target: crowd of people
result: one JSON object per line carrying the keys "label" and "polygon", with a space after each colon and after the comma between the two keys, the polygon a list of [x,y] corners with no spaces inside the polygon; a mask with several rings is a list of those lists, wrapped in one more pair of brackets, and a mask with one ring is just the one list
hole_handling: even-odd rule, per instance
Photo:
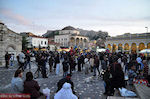
{"label": "crowd of people", "polygon": [[[106,95],[114,95],[115,88],[117,89],[122,87],[126,87],[127,84],[132,85],[135,78],[140,79],[146,79],[150,84],[150,76],[148,75],[149,69],[148,64],[150,63],[150,59],[145,57],[144,55],[131,54],[121,53],[105,53],[107,52],[97,53],[93,51],[91,52],[80,53],[72,52],[60,52],[62,53],[54,52],[35,52],[31,54],[32,53],[26,52],[21,52],[17,57],[19,67],[15,73],[15,75],[13,79],[12,80],[12,85],[14,92],[17,92],[30,93],[33,99],[38,97],[42,95],[42,94],[39,90],[40,88],[37,82],[33,79],[33,75],[32,72],[27,72],[26,76],[26,80],[23,82],[21,79],[23,70],[24,71],[28,65],[30,70],[32,66],[30,65],[31,57],[35,57],[35,60],[37,64],[42,70],[42,77],[45,78],[49,78],[46,74],[46,63],[50,64],[49,65],[49,72],[55,72],[56,76],[60,74],[60,66],[62,66],[63,70],[63,77],[57,84],[58,89],[56,94],[55,99],[61,99],[60,97],[63,93],[67,94],[66,92],[68,92],[68,97],[75,97],[70,99],[77,99],[76,94],[75,96],[74,86],[73,82],[71,80],[71,76],[75,71],[80,72],[84,72],[85,76],[92,72],[93,76],[93,77],[100,76],[104,81],[105,92],[103,93]],[[128,80],[126,83],[125,76],[128,76]],[[60,65],[60,64],[62,60],[62,65]],[[65,90],[69,90],[67,91],[63,91]],[[64,97],[66,96],[61,96]]]}

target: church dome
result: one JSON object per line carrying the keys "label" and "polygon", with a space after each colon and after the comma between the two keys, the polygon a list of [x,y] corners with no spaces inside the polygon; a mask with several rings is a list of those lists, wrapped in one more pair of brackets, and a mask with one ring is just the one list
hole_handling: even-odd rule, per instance
{"label": "church dome", "polygon": [[65,27],[61,30],[77,30],[75,28],[71,26],[66,26],[68,27]]}

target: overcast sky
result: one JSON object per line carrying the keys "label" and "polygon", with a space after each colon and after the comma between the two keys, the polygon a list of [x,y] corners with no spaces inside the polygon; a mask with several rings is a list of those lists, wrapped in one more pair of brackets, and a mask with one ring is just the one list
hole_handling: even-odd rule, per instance
{"label": "overcast sky", "polygon": [[48,30],[53,30],[57,29],[59,30],[66,26],[70,25],[76,28],[80,28],[89,30],[93,30],[97,31],[99,30],[106,31],[110,34],[108,35],[114,36],[126,33],[142,33],[146,32],[146,28],[144,27],[149,27],[149,31],[150,29],[150,0],[0,0],[0,20],[6,24],[9,28],[16,32],[32,32],[35,34],[40,35],[44,34]]}

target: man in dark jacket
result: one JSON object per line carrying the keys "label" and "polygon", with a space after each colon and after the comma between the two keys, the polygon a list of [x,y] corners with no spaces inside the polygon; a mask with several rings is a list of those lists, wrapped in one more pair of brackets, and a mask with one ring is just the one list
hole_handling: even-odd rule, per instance
{"label": "man in dark jacket", "polygon": [[94,75],[92,76],[96,76],[96,68],[100,76],[99,65],[99,61],[98,56],[95,56],[94,63]]}
{"label": "man in dark jacket", "polygon": [[5,65],[7,69],[8,68],[10,56],[9,56],[8,52],[6,52],[5,57],[5,63],[6,61]]}
{"label": "man in dark jacket", "polygon": [[64,83],[66,82],[71,84],[71,86],[73,93],[75,93],[74,90],[74,85],[72,81],[71,80],[71,74],[69,74],[66,76],[67,77],[60,80],[59,81],[57,84],[58,90],[57,88],[57,92],[61,89]]}
{"label": "man in dark jacket", "polygon": [[63,76],[66,77],[68,73],[69,63],[67,60],[67,58],[65,56],[63,63],[62,61],[63,69]]}
{"label": "man in dark jacket", "polygon": [[52,56],[50,56],[49,61],[49,68],[50,72],[52,72],[52,68],[53,66],[54,60]]}
{"label": "man in dark jacket", "polygon": [[78,59],[78,71],[81,71],[81,56],[79,56]]}

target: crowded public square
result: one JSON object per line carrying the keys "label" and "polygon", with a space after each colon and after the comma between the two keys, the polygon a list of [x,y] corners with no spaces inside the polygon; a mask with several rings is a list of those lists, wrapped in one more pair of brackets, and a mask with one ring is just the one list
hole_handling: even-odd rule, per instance
{"label": "crowded public square", "polygon": [[[131,88],[133,85],[135,78],[140,79],[145,79],[149,81],[148,70],[149,59],[141,55],[137,56],[134,54],[129,55],[122,53],[111,53],[105,52],[97,53],[93,51],[89,52],[85,52],[81,53],[76,50],[71,49],[69,52],[64,52],[66,51],[60,53],[56,52],[46,52],[42,51],[36,52],[26,51],[22,51],[18,56],[17,61],[10,61],[6,67],[1,69],[1,79],[0,81],[2,85],[0,88],[1,93],[17,93],[21,92],[26,89],[27,90],[33,92],[30,88],[34,82],[32,80],[36,82],[40,88],[37,91],[37,96],[39,92],[39,96],[37,98],[47,97],[42,94],[44,88],[45,90],[47,87],[50,91],[49,95],[52,99],[56,97],[60,97],[59,95],[66,96],[65,94],[70,94],[70,93],[74,94],[76,98],[87,99],[106,99],[107,96],[117,95],[114,88],[118,88],[130,86],[128,88],[135,92],[135,89]],[[25,83],[27,80],[27,74],[30,74],[29,78],[31,79],[26,86],[27,88],[23,84],[24,89],[20,89],[19,81],[15,80],[15,76],[17,72],[21,72],[21,76],[17,76]],[[58,91],[63,89],[63,85],[69,83],[71,86],[72,92],[65,93],[65,90],[58,95]],[[17,85],[18,89],[12,88],[15,83],[18,83]],[[149,86],[149,82],[143,84]],[[7,52],[6,55],[7,58]],[[125,78],[128,77],[128,79]],[[70,98],[73,99],[75,98]]]}
{"label": "crowded public square", "polygon": [[150,34],[149,30],[150,24],[150,15],[149,11],[150,7],[150,0],[0,0],[0,99],[150,99]]}

